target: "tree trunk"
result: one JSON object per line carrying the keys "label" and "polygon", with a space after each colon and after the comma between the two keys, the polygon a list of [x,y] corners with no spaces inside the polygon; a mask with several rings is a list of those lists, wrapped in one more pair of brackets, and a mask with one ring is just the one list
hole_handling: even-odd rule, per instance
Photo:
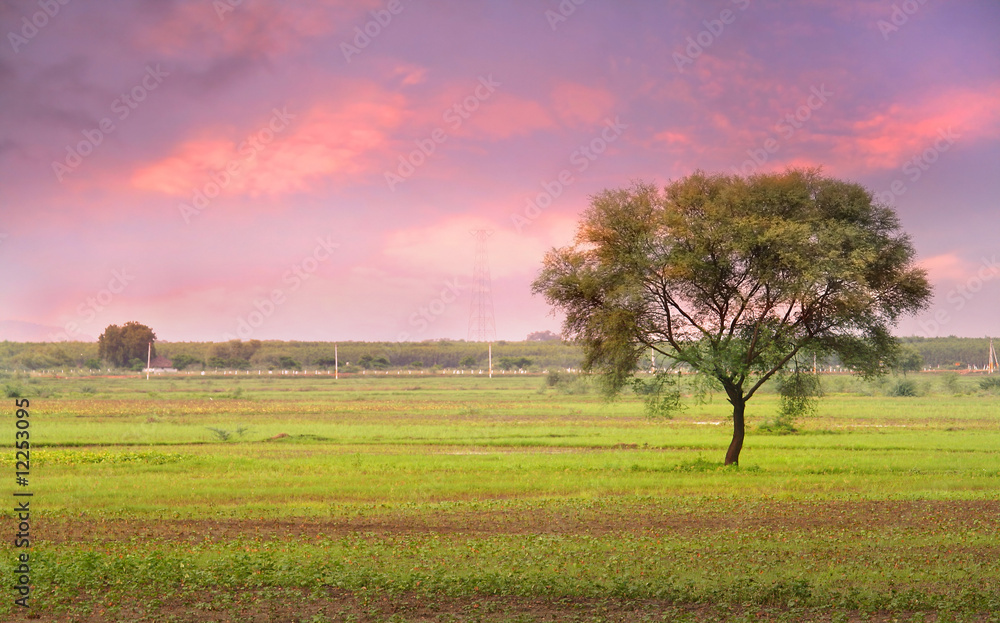
{"label": "tree trunk", "polygon": [[739,457],[743,444],[745,432],[744,416],[745,410],[745,402],[741,398],[736,400],[730,400],[734,407],[733,418],[734,427],[732,440],[725,457],[725,465],[738,465]]}

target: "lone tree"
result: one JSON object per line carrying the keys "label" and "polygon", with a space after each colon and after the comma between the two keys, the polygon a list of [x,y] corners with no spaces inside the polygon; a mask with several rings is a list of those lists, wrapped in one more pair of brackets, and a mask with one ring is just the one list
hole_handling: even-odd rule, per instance
{"label": "lone tree", "polygon": [[[871,193],[859,185],[821,176],[820,170],[791,170],[745,177],[697,173],[669,184],[662,192],[650,184],[636,183],[626,189],[606,190],[593,198],[578,227],[576,246],[550,250],[532,289],[565,313],[564,335],[583,343],[586,369],[600,372],[611,395],[631,382],[639,361],[650,349],[719,381],[733,407],[733,435],[724,462],[737,465],[745,435],[745,406],[762,385],[802,353],[834,354],[857,372],[870,377],[887,372],[898,345],[889,330],[901,316],[925,307],[931,295],[925,272],[914,265],[914,250],[892,209],[874,202]],[[662,370],[658,386],[670,381]]]}
{"label": "lone tree", "polygon": [[[155,333],[148,327],[135,321],[129,321],[123,326],[109,325],[98,339],[98,352],[100,357],[114,366],[121,367],[127,367],[135,358],[146,362],[148,351],[148,345],[156,340]],[[155,345],[152,350],[152,356],[156,356]]]}
{"label": "lone tree", "polygon": [[897,356],[894,362],[894,371],[902,373],[905,378],[907,371],[913,371],[918,372],[923,369],[924,362],[923,357],[919,350],[914,346],[910,344],[903,344],[900,348]]}

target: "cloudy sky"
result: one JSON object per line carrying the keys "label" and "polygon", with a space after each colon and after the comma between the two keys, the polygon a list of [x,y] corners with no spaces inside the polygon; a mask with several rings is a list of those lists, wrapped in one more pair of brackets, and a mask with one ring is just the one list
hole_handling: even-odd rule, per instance
{"label": "cloudy sky", "polygon": [[530,330],[559,330],[559,321],[529,289],[546,248],[567,244],[590,194],[638,179],[664,183],[698,170],[747,173],[821,164],[826,174],[860,182],[896,207],[938,294],[928,313],[900,324],[900,335],[997,335],[1000,300],[1000,4],[994,0],[691,0],[328,0],[298,3],[274,0],[0,0],[0,339],[94,339],[109,323],[144,322],[166,341],[227,339],[377,340],[467,337],[475,247],[472,230],[487,229],[498,339],[523,339]]}

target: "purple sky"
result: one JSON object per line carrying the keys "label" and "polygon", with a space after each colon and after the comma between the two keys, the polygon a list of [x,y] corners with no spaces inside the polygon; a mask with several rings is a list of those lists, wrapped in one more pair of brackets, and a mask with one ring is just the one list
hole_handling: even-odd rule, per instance
{"label": "purple sky", "polygon": [[516,339],[560,324],[529,288],[547,248],[568,244],[589,195],[639,179],[664,183],[695,171],[766,171],[820,164],[829,175],[860,182],[894,205],[936,287],[929,312],[900,324],[899,335],[996,335],[1000,305],[1000,4],[994,0],[854,0],[721,0],[678,2],[615,0],[332,0],[299,3],[262,0],[0,1],[0,339],[94,339],[109,324],[136,320],[152,326],[162,341],[217,341],[231,337],[314,340],[417,340],[467,337],[475,245],[470,230],[487,229],[498,339]]}

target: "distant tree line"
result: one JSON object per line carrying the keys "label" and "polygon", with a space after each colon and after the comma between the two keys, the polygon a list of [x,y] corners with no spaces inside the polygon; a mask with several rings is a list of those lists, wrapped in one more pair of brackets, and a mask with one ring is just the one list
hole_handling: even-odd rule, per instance
{"label": "distant tree line", "polygon": [[[153,356],[167,357],[177,370],[250,369],[276,370],[333,369],[335,364],[335,345],[331,342],[266,341],[258,340],[242,341],[235,340],[227,342],[155,342]],[[489,349],[486,343],[442,340],[438,341],[399,343],[389,342],[345,342],[336,344],[342,371],[445,368],[484,369],[488,366]],[[34,343],[0,342],[0,370],[33,370],[70,368],[97,369],[126,369],[146,362],[147,341],[137,341],[129,351],[99,350],[99,343],[85,342]],[[495,369],[519,369],[575,368],[579,366],[581,354],[577,346],[556,340],[546,339],[527,341],[500,341],[492,345],[493,363]]]}
{"label": "distant tree line", "polygon": [[[244,342],[154,342],[154,355],[166,356],[177,369],[197,370],[228,369],[334,369],[334,344],[329,342],[269,341],[251,340]],[[350,365],[359,370],[452,368],[483,369],[487,366],[487,344],[454,340],[423,342],[345,342],[337,344],[342,371]],[[0,342],[0,370],[32,370],[78,368],[86,369],[131,368],[138,360],[145,366],[147,338],[140,336],[132,340],[131,351],[101,353],[98,342],[68,342],[46,343]],[[502,341],[493,344],[493,364],[496,369],[535,369],[580,368],[583,353],[578,346],[553,339],[528,341]],[[919,353],[923,367],[935,369],[965,369],[970,366],[982,367],[986,366],[989,338],[935,338],[901,337],[904,346],[910,346]],[[819,361],[820,365],[835,365],[836,361]]]}
{"label": "distant tree line", "polygon": [[[333,369],[335,364],[334,344],[330,342],[234,341],[222,343],[161,343],[161,354],[171,359],[177,369],[192,367],[199,369]],[[367,370],[445,368],[483,369],[488,366],[489,349],[486,343],[442,340],[427,342],[346,342],[336,344],[341,370]],[[578,367],[582,356],[578,347],[556,340],[534,340],[515,342],[502,341],[492,344],[493,364],[496,369],[542,368],[556,367],[569,368]]]}
{"label": "distant tree line", "polygon": [[[965,369],[970,366],[981,368],[985,367],[987,362],[990,338],[961,338],[950,336],[939,338],[909,337],[901,338],[901,343],[914,347],[921,355],[924,367],[935,369]],[[994,345],[1000,349],[1000,339]]]}

